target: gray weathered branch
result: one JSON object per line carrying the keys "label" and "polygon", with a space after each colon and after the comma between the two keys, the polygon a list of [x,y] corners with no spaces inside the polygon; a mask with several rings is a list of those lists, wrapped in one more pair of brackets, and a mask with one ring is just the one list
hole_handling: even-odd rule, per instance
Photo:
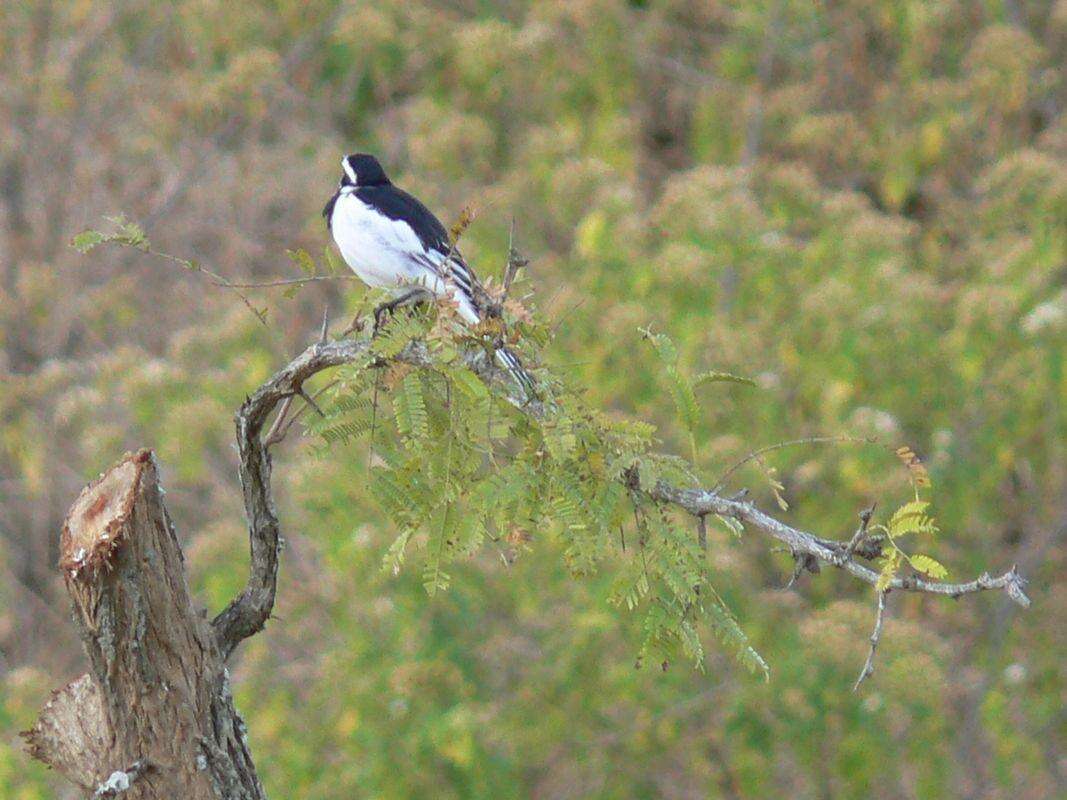
{"label": "gray weathered branch", "polygon": [[[795,528],[761,511],[750,502],[725,498],[714,492],[702,489],[681,489],[661,482],[649,491],[649,496],[658,501],[675,505],[697,516],[711,513],[733,518],[788,545],[794,553],[810,555],[822,562],[843,569],[873,586],[878,583],[879,573],[857,562],[849,553],[850,542],[828,540]],[[1004,590],[1012,600],[1021,606],[1028,607],[1030,602],[1024,591],[1025,582],[1014,567],[996,578],[984,573],[972,581],[961,583],[950,583],[931,581],[914,576],[895,577],[889,584],[890,589],[960,597],[966,594],[989,590]]]}
{"label": "gray weathered branch", "polygon": [[367,352],[367,340],[332,342],[320,341],[302,353],[247,398],[238,411],[235,420],[239,460],[239,471],[250,538],[250,574],[245,588],[212,622],[223,657],[227,658],[241,641],[262,629],[270,615],[275,599],[279,552],[281,543],[279,525],[271,488],[271,460],[269,448],[262,434],[267,421],[277,406],[302,393],[304,383],[316,374],[326,369],[355,361]]}

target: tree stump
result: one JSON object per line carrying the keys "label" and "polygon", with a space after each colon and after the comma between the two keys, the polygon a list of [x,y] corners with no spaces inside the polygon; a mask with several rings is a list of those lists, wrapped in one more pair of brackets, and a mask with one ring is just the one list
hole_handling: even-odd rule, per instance
{"label": "tree stump", "polygon": [[69,512],[62,531],[59,562],[90,663],[90,671],[54,694],[32,729],[24,733],[30,753],[96,797],[209,799],[224,798],[256,799],[265,797],[249,752],[244,725],[233,705],[225,664],[212,626],[192,604],[186,581],[183,554],[164,505],[154,454],[144,450],[127,455],[82,491]]}

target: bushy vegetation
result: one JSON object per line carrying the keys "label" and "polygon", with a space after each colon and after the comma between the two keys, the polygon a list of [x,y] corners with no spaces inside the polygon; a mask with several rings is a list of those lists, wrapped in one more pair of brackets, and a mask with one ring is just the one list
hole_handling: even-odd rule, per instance
{"label": "bushy vegetation", "polygon": [[[620,468],[575,456],[591,428],[562,430],[524,451],[523,420],[462,374],[342,369],[305,437],[293,434],[277,449],[279,506],[287,539],[276,620],[245,646],[233,681],[262,775],[272,797],[1051,797],[1063,788],[1063,590],[1057,587],[1067,515],[1067,118],[1064,114],[1067,7],[1063,2],[772,2],[375,3],[7,3],[0,12],[0,241],[0,415],[0,719],[11,749],[0,753],[0,795],[33,799],[64,790],[17,751],[14,731],[28,724],[46,687],[83,670],[53,563],[60,522],[79,485],[129,447],[156,448],[198,595],[216,612],[241,585],[247,549],[233,467],[231,416],[239,401],[313,337],[325,303],[338,321],[370,301],[354,281],[313,281],[300,290],[215,287],[207,268],[233,284],[333,271],[318,210],[332,189],[342,152],[369,150],[450,222],[470,203],[479,211],[462,238],[467,260],[498,283],[512,242],[532,261],[511,293],[541,321],[513,318],[552,374],[584,393],[566,413],[636,451],[674,453],[707,486],[760,446],[817,436],[860,440],[782,448],[749,460],[724,481],[811,531],[847,538],[859,511],[877,501],[880,523],[914,498],[914,475],[874,440],[918,453],[933,485],[897,524],[919,526],[935,510],[940,532],[922,545],[957,578],[1018,563],[1032,582],[1035,609],[1019,621],[1000,595],[962,600],[894,596],[874,677],[851,693],[871,626],[871,588],[835,574],[806,575],[786,593],[792,559],[715,523],[707,528],[709,581],[771,676],[751,675],[714,641],[715,615],[685,633],[703,672],[656,652],[633,667],[649,636],[647,598],[625,581],[637,540],[622,552],[617,526],[657,526],[656,542],[691,548],[692,530],[619,497],[587,496],[582,471]],[[119,211],[140,222],[157,249],[193,260],[183,265],[131,248],[80,254],[67,246],[74,234]],[[527,475],[534,457],[557,505],[546,509],[508,470]],[[396,318],[400,335],[432,335],[432,318]],[[427,484],[424,498],[390,491],[398,477]],[[698,379],[713,373],[750,377],[756,385]],[[499,440],[500,469],[485,466]],[[667,563],[694,564],[682,548]]]}

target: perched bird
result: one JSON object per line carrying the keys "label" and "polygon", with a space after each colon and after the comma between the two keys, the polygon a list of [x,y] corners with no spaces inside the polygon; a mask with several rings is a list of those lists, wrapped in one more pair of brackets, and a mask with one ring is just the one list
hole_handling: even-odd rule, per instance
{"label": "perched bird", "polygon": [[[343,258],[356,275],[371,287],[389,289],[394,298],[375,310],[376,329],[381,323],[383,314],[402,306],[437,298],[450,298],[457,304],[458,314],[472,326],[485,318],[488,295],[475,274],[451,242],[444,226],[418,199],[392,184],[378,160],[368,154],[352,154],[341,159],[343,171],[337,190],[323,209],[323,215]],[[501,345],[496,350],[496,359],[514,378],[528,397],[533,393],[534,381],[511,351]]]}

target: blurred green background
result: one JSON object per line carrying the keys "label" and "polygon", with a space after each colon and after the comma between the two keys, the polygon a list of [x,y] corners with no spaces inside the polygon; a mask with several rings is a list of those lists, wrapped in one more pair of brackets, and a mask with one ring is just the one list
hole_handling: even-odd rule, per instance
{"label": "blurred green background", "polygon": [[[590,402],[657,423],[666,449],[688,452],[655,361],[636,328],[650,324],[675,338],[685,366],[754,375],[760,386],[706,389],[699,466],[709,479],[755,447],[816,433],[868,436],[911,445],[929,466],[942,534],[932,553],[959,579],[1020,564],[1035,605],[1022,615],[1000,594],[959,600],[895,596],[873,678],[853,694],[873,616],[871,588],[826,571],[782,592],[792,561],[762,538],[710,533],[716,581],[772,670],[765,684],[711,646],[705,674],[685,666],[635,670],[638,621],[605,604],[611,575],[576,581],[565,574],[554,538],[536,533],[528,546],[494,545],[455,572],[451,591],[428,599],[416,570],[394,576],[379,569],[393,532],[365,489],[366,442],[315,460],[295,437],[276,452],[276,485],[286,538],[277,619],[238,654],[233,680],[262,778],[273,798],[1051,798],[1067,794],[1065,686],[1067,479],[1067,0],[769,0],[350,2],[111,2],[27,0],[0,4],[0,736],[0,797],[18,799],[74,796],[60,778],[28,760],[17,738],[53,689],[86,668],[54,564],[61,520],[81,485],[129,448],[155,447],[197,596],[215,613],[242,583],[247,559],[230,416],[242,397],[311,339],[325,304],[339,321],[359,293],[351,281],[316,285],[291,298],[259,291],[270,324],[265,329],[232,294],[146,255],[106,248],[83,257],[67,246],[73,234],[119,211],[142,224],[158,248],[200,261],[234,280],[294,275],[287,248],[321,253],[328,239],[318,212],[334,188],[343,152],[376,152],[399,183],[451,221],[471,202],[481,210],[463,245],[480,274],[500,276],[513,217],[518,247],[530,257],[530,301],[559,328],[549,365],[588,386]],[[853,529],[860,508],[907,499],[907,474],[883,451],[848,446],[775,452],[792,522],[831,537]],[[768,509],[775,507],[758,469],[734,476]]]}

